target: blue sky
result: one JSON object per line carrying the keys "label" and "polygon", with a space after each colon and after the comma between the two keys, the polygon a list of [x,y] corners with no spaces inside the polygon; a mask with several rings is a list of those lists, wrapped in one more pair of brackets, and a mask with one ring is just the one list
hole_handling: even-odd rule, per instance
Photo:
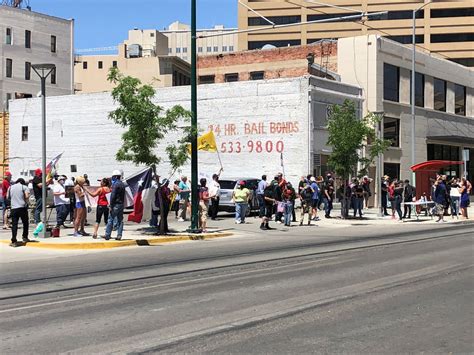
{"label": "blue sky", "polygon": [[[126,39],[128,30],[134,28],[149,29],[153,28],[162,29],[177,20],[190,24],[190,0],[30,0],[30,5],[34,11],[64,18],[75,18],[75,48],[78,49],[114,46]],[[197,0],[197,6],[198,28],[211,27],[217,24],[222,24],[226,27],[237,27],[237,0]]]}

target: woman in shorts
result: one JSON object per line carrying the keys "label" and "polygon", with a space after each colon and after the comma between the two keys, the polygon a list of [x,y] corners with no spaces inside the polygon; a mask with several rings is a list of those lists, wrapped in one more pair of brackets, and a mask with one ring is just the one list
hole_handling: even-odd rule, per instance
{"label": "woman in shorts", "polygon": [[207,218],[209,206],[210,197],[209,194],[208,189],[206,186],[207,180],[203,177],[201,180],[200,178],[199,197],[199,227],[205,234],[207,231]]}
{"label": "woman in shorts", "polygon": [[94,226],[94,231],[92,237],[96,240],[98,233],[98,229],[103,217],[105,226],[108,222],[109,210],[109,204],[107,199],[107,195],[111,192],[110,186],[110,182],[108,178],[103,178],[101,181],[101,187],[94,192],[90,192],[90,191],[86,186],[85,188],[86,192],[92,197],[98,197],[96,212],[96,222]]}
{"label": "woman in shorts", "polygon": [[75,180],[74,192],[76,201],[75,205],[76,211],[74,223],[74,232],[73,236],[77,237],[86,236],[90,235],[84,231],[84,228],[86,216],[86,208],[85,199],[84,186],[85,180],[83,176],[78,176]]}

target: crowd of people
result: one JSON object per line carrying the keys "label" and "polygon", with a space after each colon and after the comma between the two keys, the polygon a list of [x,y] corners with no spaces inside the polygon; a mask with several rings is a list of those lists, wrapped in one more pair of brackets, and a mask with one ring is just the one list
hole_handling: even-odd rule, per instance
{"label": "crowd of people", "polygon": [[[319,212],[324,211],[324,218],[332,218],[331,214],[335,200],[346,203],[354,218],[363,218],[363,210],[369,207],[369,199],[372,195],[371,185],[373,180],[366,176],[360,179],[355,178],[346,184],[340,183],[336,187],[336,178],[329,172],[324,176],[303,175],[296,186],[286,180],[282,173],[276,174],[271,181],[263,174],[257,185],[251,188],[245,180],[238,181],[232,193],[232,201],[235,206],[235,224],[244,224],[249,208],[254,198],[258,201],[258,213],[261,220],[260,230],[271,230],[270,221],[288,226],[294,223],[310,225],[312,221],[320,221]],[[121,240],[123,233],[123,218],[125,206],[126,185],[123,180],[123,171],[115,170],[110,178],[100,179],[100,188],[91,188],[87,174],[70,179],[63,175],[47,178],[46,182],[47,188],[53,196],[53,202],[56,213],[56,228],[73,228],[73,237],[91,236],[84,230],[87,223],[87,214],[92,211],[86,204],[86,195],[97,199],[96,217],[91,238],[98,238],[99,226],[103,221],[105,225],[103,239],[110,240],[113,230],[117,231],[116,239]],[[28,242],[29,206],[32,212],[31,219],[36,225],[40,224],[42,207],[42,170],[36,169],[33,179],[27,183],[22,177],[13,183],[11,173],[6,171],[2,184],[3,229],[12,229],[12,246],[17,244],[18,221],[23,223],[23,241]],[[154,176],[152,185],[151,214],[149,220],[150,226],[157,228],[160,233],[169,233],[168,220],[169,213],[173,212],[178,222],[187,222],[191,204],[191,185],[185,175],[171,184],[169,180]],[[448,181],[446,175],[438,175],[432,182],[432,191],[430,196],[422,196],[421,200],[434,204],[431,214],[438,216],[437,222],[444,222],[444,216],[450,215],[454,218],[468,218],[467,209],[472,186],[466,178],[454,178]],[[399,220],[410,219],[412,214],[412,202],[416,200],[416,192],[409,180],[400,181],[384,175],[381,185],[381,197],[383,214]],[[203,232],[207,232],[207,219],[217,219],[221,191],[218,174],[214,174],[211,179],[200,178],[198,190],[199,205],[199,227]],[[300,216],[298,222],[296,216],[296,206],[300,206]],[[11,216],[6,216],[9,209]]]}

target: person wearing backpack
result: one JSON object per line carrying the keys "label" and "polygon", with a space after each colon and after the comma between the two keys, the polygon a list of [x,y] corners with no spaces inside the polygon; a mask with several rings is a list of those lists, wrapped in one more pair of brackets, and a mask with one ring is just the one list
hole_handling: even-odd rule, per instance
{"label": "person wearing backpack", "polygon": [[306,213],[308,216],[308,223],[306,224],[310,225],[311,223],[312,210],[313,192],[310,185],[306,183],[306,185],[301,191],[300,195],[301,203],[301,207],[300,226],[302,226],[304,222],[304,217]]}
{"label": "person wearing backpack", "polygon": [[264,216],[263,214],[260,227],[261,230],[269,230],[274,229],[269,226],[269,222],[272,218],[272,217],[274,206],[278,202],[275,197],[274,190],[274,186],[273,188],[272,184],[269,184],[265,187],[263,195],[265,206]]}
{"label": "person wearing backpack", "polygon": [[23,178],[19,178],[14,185],[11,185],[7,192],[7,198],[10,202],[11,209],[12,225],[12,233],[11,242],[10,246],[15,247],[20,246],[17,240],[18,223],[21,218],[23,226],[22,239],[24,243],[31,242],[28,238],[29,229],[29,225],[28,210],[27,210],[29,195],[29,191]]}

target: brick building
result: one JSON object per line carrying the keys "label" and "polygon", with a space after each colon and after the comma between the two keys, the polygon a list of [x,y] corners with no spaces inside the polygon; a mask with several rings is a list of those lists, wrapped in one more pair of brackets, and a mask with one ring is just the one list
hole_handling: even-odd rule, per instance
{"label": "brick building", "polygon": [[253,80],[285,78],[299,77],[309,73],[316,76],[333,78],[337,68],[337,42],[325,40],[309,45],[276,48],[272,47],[260,50],[254,50],[224,54],[200,56],[198,58],[198,76],[199,84],[204,84]]}

